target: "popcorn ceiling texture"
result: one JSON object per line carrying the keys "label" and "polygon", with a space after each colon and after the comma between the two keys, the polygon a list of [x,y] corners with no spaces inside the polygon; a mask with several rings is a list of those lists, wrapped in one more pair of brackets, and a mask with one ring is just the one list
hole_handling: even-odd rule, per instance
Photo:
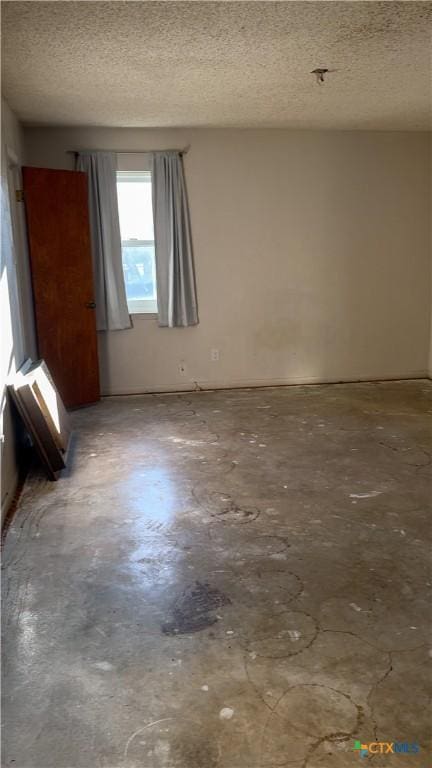
{"label": "popcorn ceiling texture", "polygon": [[[32,124],[123,126],[137,127],[190,126],[263,127],[420,130],[430,128],[431,34],[432,2],[23,2],[2,2],[3,30],[3,91],[11,107],[23,121]],[[316,67],[328,67],[330,71],[322,87],[309,72]]]}

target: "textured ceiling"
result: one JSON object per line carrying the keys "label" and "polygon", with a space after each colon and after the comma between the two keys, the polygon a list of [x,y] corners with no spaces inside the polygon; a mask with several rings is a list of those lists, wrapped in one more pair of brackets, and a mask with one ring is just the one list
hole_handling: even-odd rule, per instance
{"label": "textured ceiling", "polygon": [[[366,129],[429,129],[431,112],[431,28],[432,2],[219,2],[42,2],[36,0],[28,2],[2,1],[3,32],[3,94],[22,121],[33,124],[123,126],[219,126]],[[326,67],[330,70],[325,85],[319,87],[310,71],[316,67]]]}

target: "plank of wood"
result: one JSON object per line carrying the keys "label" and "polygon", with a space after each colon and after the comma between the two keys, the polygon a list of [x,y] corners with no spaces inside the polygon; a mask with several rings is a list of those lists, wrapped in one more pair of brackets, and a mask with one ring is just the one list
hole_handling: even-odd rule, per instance
{"label": "plank of wood", "polygon": [[53,468],[43,443],[34,427],[32,420],[30,418],[26,408],[13,384],[8,385],[8,390],[26,429],[31,438],[37,453],[47,473],[49,479],[54,480],[58,480],[58,471]]}
{"label": "plank of wood", "polygon": [[33,363],[25,378],[28,380],[56,444],[60,450],[66,453],[67,451],[71,430],[70,418],[65,408],[45,362],[43,360]]}
{"label": "plank of wood", "polygon": [[65,468],[67,452],[71,431],[69,417],[47,367],[43,360],[32,364],[32,360],[27,360],[15,376],[13,383],[8,386],[9,390],[24,424],[32,439],[35,448],[47,472],[49,479],[56,480],[60,471]]}
{"label": "plank of wood", "polygon": [[47,457],[51,467],[54,472],[59,471],[65,467],[65,463],[61,451],[56,443],[37,400],[30,384],[24,383],[15,388],[18,397],[27,415],[31,428],[31,433],[35,438],[43,447],[44,452]]}

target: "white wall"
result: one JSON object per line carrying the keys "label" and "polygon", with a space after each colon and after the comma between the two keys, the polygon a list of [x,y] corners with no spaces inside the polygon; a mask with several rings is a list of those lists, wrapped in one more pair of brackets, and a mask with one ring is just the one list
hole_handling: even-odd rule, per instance
{"label": "white wall", "polygon": [[26,357],[34,355],[35,348],[30,281],[24,226],[24,215],[22,204],[17,204],[14,197],[15,186],[19,189],[20,179],[20,165],[23,159],[23,145],[21,128],[15,116],[6,103],[2,99],[1,124],[2,128],[1,143],[2,156],[1,167],[1,219],[2,229],[0,306],[1,318],[0,377],[0,432],[2,436],[1,449],[1,510],[2,520],[14,495],[18,479],[18,461],[15,431],[9,399],[6,390],[6,383],[20,366]]}
{"label": "white wall", "polygon": [[[123,393],[190,388],[196,382],[202,387],[423,376],[428,370],[430,323],[430,205],[429,142],[427,133],[379,132],[303,132],[276,130],[160,130],[87,128],[83,129],[26,129],[25,140],[30,165],[72,168],[72,156],[64,153],[68,149],[151,149],[192,145],[185,162],[190,201],[201,325],[187,329],[160,329],[152,316],[134,316],[134,330],[101,334],[100,353],[104,393]],[[220,362],[210,362],[210,349],[220,349]],[[186,376],[179,374],[179,361],[186,362]]]}

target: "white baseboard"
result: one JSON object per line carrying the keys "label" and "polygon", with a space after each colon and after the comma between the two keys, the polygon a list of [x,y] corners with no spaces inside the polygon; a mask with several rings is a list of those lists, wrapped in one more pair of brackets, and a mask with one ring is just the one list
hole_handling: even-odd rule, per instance
{"label": "white baseboard", "polygon": [[425,370],[407,371],[396,373],[370,376],[328,377],[330,378],[316,376],[308,377],[292,377],[277,379],[214,380],[188,381],[183,384],[178,383],[159,385],[118,388],[114,387],[102,392],[102,397],[131,395],[203,391],[223,389],[256,388],[316,384],[324,384],[347,383],[420,379],[430,378],[429,371]]}

